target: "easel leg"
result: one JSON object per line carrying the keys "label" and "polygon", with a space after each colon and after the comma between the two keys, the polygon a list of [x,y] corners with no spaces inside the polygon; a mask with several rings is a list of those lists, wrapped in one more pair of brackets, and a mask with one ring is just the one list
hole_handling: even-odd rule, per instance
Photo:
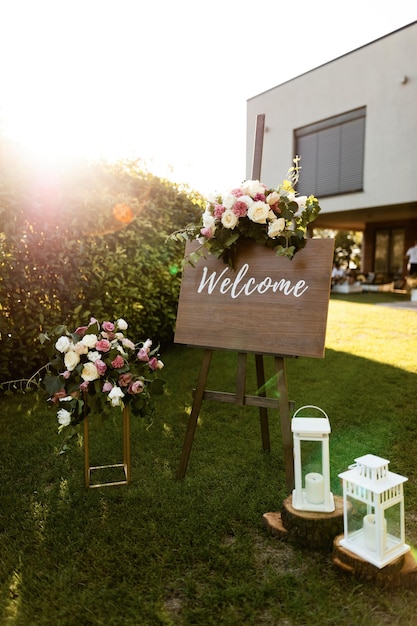
{"label": "easel leg", "polygon": [[190,454],[202,402],[209,370],[213,353],[213,350],[205,350],[195,393],[191,412],[189,420],[181,457],[179,467],[177,471],[177,479],[182,480],[186,473]]}
{"label": "easel leg", "polygon": [[130,448],[130,413],[128,407],[124,407],[123,412],[123,457],[124,469],[127,483],[130,483],[131,471]]}
{"label": "easel leg", "polygon": [[[262,445],[264,451],[270,451],[270,439],[269,430],[268,413],[266,407],[259,407],[259,411],[261,431]],[[262,355],[256,354],[255,357],[258,392],[258,396],[266,397],[265,384],[264,362]]]}
{"label": "easel leg", "polygon": [[88,489],[90,485],[90,472],[89,449],[89,432],[88,417],[85,417],[83,425],[84,435],[84,458],[85,480],[85,485]]}
{"label": "easel leg", "polygon": [[283,446],[285,472],[286,476],[287,492],[291,493],[294,487],[294,472],[293,449],[290,414],[289,415],[289,408],[288,392],[284,357],[275,357],[275,364],[277,375],[277,384],[279,395],[279,406],[281,426],[281,431]]}

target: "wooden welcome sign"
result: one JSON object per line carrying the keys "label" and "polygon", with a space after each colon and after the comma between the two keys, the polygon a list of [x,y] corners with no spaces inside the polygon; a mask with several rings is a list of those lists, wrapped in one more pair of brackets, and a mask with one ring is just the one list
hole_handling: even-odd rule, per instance
{"label": "wooden welcome sign", "polygon": [[[324,357],[325,338],[330,290],[334,243],[332,239],[308,239],[305,248],[298,251],[292,259],[277,256],[274,250],[249,241],[238,247],[233,270],[220,259],[208,254],[206,258],[201,258],[194,267],[187,263],[184,268],[179,300],[174,342],[213,349],[227,349],[239,352],[272,355]],[[186,256],[197,246],[198,242],[188,242],[185,251]]]}

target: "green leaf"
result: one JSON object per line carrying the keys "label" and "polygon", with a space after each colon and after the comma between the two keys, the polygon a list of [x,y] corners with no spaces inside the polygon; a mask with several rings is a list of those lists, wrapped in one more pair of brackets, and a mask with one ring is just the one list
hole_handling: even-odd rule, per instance
{"label": "green leaf", "polygon": [[154,396],[157,395],[162,395],[164,392],[164,387],[165,383],[166,382],[161,379],[154,379],[149,386],[149,391],[150,395]]}
{"label": "green leaf", "polygon": [[52,396],[63,388],[63,381],[61,377],[57,376],[47,375],[43,380],[44,387],[50,396]]}

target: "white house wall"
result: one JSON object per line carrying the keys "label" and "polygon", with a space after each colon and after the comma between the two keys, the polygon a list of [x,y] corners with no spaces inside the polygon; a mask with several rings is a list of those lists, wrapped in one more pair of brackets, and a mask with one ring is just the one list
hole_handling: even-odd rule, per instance
{"label": "white house wall", "polygon": [[319,199],[324,213],[416,202],[417,198],[417,21],[410,25],[252,98],[247,101],[247,150],[246,177],[251,178],[256,116],[265,113],[265,127],[262,162],[261,180],[269,186],[277,185],[290,167],[294,156],[294,130],[366,105],[365,157],[364,166],[364,192]]}

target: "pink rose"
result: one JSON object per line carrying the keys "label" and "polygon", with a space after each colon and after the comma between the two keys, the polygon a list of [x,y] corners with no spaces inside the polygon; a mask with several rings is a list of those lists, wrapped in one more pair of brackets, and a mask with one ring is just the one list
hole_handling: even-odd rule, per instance
{"label": "pink rose", "polygon": [[113,368],[118,369],[123,367],[125,363],[123,358],[119,355],[118,354],[112,362],[111,360],[111,364]]}
{"label": "pink rose", "polygon": [[107,352],[110,348],[110,342],[106,339],[102,339],[98,341],[95,346],[96,350],[98,350],[102,352]]}
{"label": "pink rose", "polygon": [[131,383],[128,388],[128,393],[134,395],[142,392],[144,388],[144,384],[142,380],[138,380]]}
{"label": "pink rose", "polygon": [[64,379],[66,379],[70,378],[71,374],[71,372],[67,370],[65,371],[61,374]]}
{"label": "pink rose", "polygon": [[239,188],[238,188],[231,191],[232,195],[236,197],[242,197],[240,196],[244,195],[241,189]]}
{"label": "pink rose", "polygon": [[98,359],[95,361],[95,365],[100,376],[104,375],[107,369],[107,365],[100,359]]}
{"label": "pink rose", "polygon": [[81,337],[83,337],[87,329],[87,327],[85,326],[80,326],[82,327],[78,327],[75,331],[75,335],[76,334]]}
{"label": "pink rose", "polygon": [[58,404],[60,399],[66,397],[68,395],[65,389],[63,388],[57,392],[56,391],[50,399],[54,404]]}
{"label": "pink rose", "polygon": [[148,364],[149,368],[154,371],[154,370],[158,369],[158,361],[156,357],[153,357],[149,360]]}
{"label": "pink rose", "polygon": [[103,321],[102,327],[105,332],[113,332],[115,328],[114,324],[111,322],[105,321],[104,323]]}
{"label": "pink rose", "polygon": [[135,345],[130,339],[123,337],[121,340],[122,345],[127,348],[133,350],[135,349]]}
{"label": "pink rose", "polygon": [[88,391],[89,383],[88,381],[83,381],[80,385],[80,391],[82,392],[86,392]]}
{"label": "pink rose", "polygon": [[148,350],[142,347],[139,351],[137,355],[138,360],[145,362],[147,362],[149,361]]}
{"label": "pink rose", "polygon": [[213,238],[213,233],[212,229],[208,227],[205,227],[200,230],[200,234],[208,239],[209,239]]}
{"label": "pink rose", "polygon": [[222,205],[217,204],[214,208],[214,217],[217,219],[221,219],[222,216],[225,211],[226,210],[224,206]]}
{"label": "pink rose", "polygon": [[239,217],[244,217],[247,215],[247,211],[248,209],[247,204],[243,201],[236,201],[234,205],[233,206],[232,210],[235,215]]}
{"label": "pink rose", "polygon": [[132,375],[129,373],[124,373],[119,376],[118,383],[120,387],[127,387],[132,381]]}
{"label": "pink rose", "polygon": [[108,381],[106,381],[103,386],[102,389],[103,393],[108,393],[113,387],[113,385]]}

